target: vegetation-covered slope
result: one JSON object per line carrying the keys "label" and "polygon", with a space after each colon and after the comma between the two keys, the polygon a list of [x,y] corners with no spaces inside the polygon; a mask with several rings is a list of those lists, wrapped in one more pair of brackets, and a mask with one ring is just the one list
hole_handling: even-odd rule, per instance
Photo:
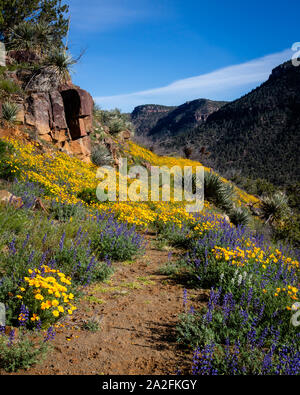
{"label": "vegetation-covered slope", "polygon": [[139,135],[148,136],[153,139],[160,139],[164,140],[168,137],[180,134],[190,130],[205,121],[209,115],[216,111],[227,102],[220,102],[203,99],[196,99],[198,100],[191,101],[177,107],[153,106],[140,106],[135,109],[132,114],[132,120],[137,129]]}
{"label": "vegetation-covered slope", "polygon": [[275,184],[280,185],[288,183],[293,183],[300,180],[299,146],[300,142],[300,68],[294,67],[290,61],[273,70],[271,75],[267,82],[240,99],[228,104],[208,117],[207,121],[194,130],[182,136],[181,140],[177,139],[171,142],[177,144],[178,148],[188,140],[194,148],[195,156],[204,145],[211,154],[206,163],[223,173],[229,170],[234,170],[252,178],[263,178]]}

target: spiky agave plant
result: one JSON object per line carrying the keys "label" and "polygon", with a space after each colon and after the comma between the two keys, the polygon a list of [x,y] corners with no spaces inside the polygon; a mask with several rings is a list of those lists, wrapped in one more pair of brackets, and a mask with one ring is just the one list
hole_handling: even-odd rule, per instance
{"label": "spiky agave plant", "polygon": [[77,63],[77,60],[73,58],[71,54],[70,54],[66,51],[59,48],[54,48],[48,55],[45,62],[45,65],[52,68],[57,75],[60,81],[66,80],[72,70],[72,66]]}
{"label": "spiky agave plant", "polygon": [[27,21],[25,21],[12,28],[10,32],[9,39],[8,49],[17,50],[27,50],[34,49],[36,41],[36,29],[35,25]]}
{"label": "spiky agave plant", "polygon": [[2,106],[2,118],[9,122],[14,122],[18,113],[18,106],[14,103],[10,102],[6,101],[8,102],[4,102]]}
{"label": "spiky agave plant", "polygon": [[262,197],[260,206],[261,212],[261,218],[267,223],[273,224],[276,222],[280,222],[291,214],[291,210],[288,204],[288,199],[286,195],[282,192],[277,192],[271,196],[266,196]]}
{"label": "spiky agave plant", "polygon": [[235,207],[235,205],[229,213],[229,217],[231,222],[236,226],[246,226],[249,224],[250,218],[250,214],[248,210],[246,208],[242,207]]}
{"label": "spiky agave plant", "polygon": [[43,21],[38,23],[35,26],[36,36],[35,40],[36,46],[39,50],[41,54],[42,54],[49,50],[54,43],[53,30],[51,26],[47,23]]}
{"label": "spiky agave plant", "polygon": [[205,199],[214,203],[218,207],[228,212],[233,208],[233,201],[235,193],[234,188],[231,184],[224,183],[218,175],[214,173],[209,171],[205,171],[204,176],[204,193]]}
{"label": "spiky agave plant", "polygon": [[95,145],[92,149],[92,161],[95,165],[100,167],[111,164],[113,159],[111,154],[107,148],[106,146],[98,144],[99,145]]}

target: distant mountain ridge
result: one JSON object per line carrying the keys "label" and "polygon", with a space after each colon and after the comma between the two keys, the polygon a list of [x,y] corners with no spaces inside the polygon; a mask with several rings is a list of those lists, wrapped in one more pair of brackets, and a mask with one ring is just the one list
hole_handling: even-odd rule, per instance
{"label": "distant mountain ridge", "polygon": [[205,122],[209,115],[221,108],[227,102],[220,102],[204,99],[199,99],[187,102],[177,107],[172,107],[157,105],[148,105],[136,107],[131,115],[131,119],[135,126],[138,135],[148,136],[154,139],[162,139],[188,131]]}
{"label": "distant mountain ridge", "polygon": [[209,116],[205,123],[173,141],[179,147],[188,140],[195,151],[204,146],[211,154],[206,163],[223,173],[231,169],[240,170],[243,175],[255,178],[264,178],[275,184],[281,185],[300,181],[300,67],[294,67],[290,61],[275,68],[267,81],[260,86],[241,98],[224,106]]}
{"label": "distant mountain ridge", "polygon": [[137,135],[147,135],[150,131],[157,123],[160,119],[166,116],[176,108],[176,106],[166,106],[160,105],[151,104],[147,105],[143,105],[136,107],[131,114],[131,120],[135,127]]}
{"label": "distant mountain ridge", "polygon": [[146,132],[146,136],[167,154],[183,154],[183,148],[189,146],[193,152],[192,157],[228,177],[230,172],[240,172],[242,176],[253,178],[263,178],[277,185],[285,185],[300,181],[300,67],[294,67],[290,61],[275,68],[267,81],[241,98],[229,103],[199,99],[175,108],[157,121],[156,125]]}

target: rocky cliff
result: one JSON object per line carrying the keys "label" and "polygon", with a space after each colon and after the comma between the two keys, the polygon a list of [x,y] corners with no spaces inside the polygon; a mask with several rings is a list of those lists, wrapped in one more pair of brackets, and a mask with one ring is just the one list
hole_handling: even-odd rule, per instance
{"label": "rocky cliff", "polygon": [[[53,70],[47,68],[36,74],[30,74],[23,70],[8,72],[6,77],[12,80],[22,88],[25,93],[16,97],[15,100],[19,109],[17,116],[17,123],[23,127],[23,130],[27,130],[35,134],[37,138],[53,144],[63,151],[73,155],[85,161],[90,161],[91,151],[91,145],[90,134],[93,128],[93,109],[94,103],[90,94],[72,83],[71,78],[65,84],[57,84],[57,79]],[[10,53],[10,57],[15,54]]]}

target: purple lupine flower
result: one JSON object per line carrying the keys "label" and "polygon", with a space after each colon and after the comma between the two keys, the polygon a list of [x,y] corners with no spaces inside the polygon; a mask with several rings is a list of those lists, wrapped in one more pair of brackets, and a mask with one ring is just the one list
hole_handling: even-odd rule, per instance
{"label": "purple lupine flower", "polygon": [[15,255],[17,251],[16,249],[15,242],[16,244],[16,239],[14,238],[9,244],[8,242],[9,252],[10,250],[11,255]]}
{"label": "purple lupine flower", "polygon": [[18,321],[19,319],[19,326],[21,327],[25,327],[27,323],[29,316],[29,309],[23,304],[22,303],[19,316]]}
{"label": "purple lupine flower", "polygon": [[64,242],[66,234],[65,232],[64,232],[59,243],[60,252],[61,251],[62,251],[64,246]]}
{"label": "purple lupine flower", "polygon": [[10,347],[12,346],[15,336],[15,329],[12,329],[9,334],[9,340],[7,346]]}
{"label": "purple lupine flower", "polygon": [[42,240],[42,244],[44,245],[46,241],[47,237],[47,233],[46,232]]}
{"label": "purple lupine flower", "polygon": [[28,233],[24,242],[23,241],[22,250],[24,250],[25,249],[28,243],[30,236],[30,234]]}
{"label": "purple lupine flower", "polygon": [[195,352],[193,361],[192,374],[195,375],[217,375],[218,373],[217,368],[216,370],[213,366],[213,358],[215,345],[213,344],[208,344],[200,351],[198,348]]}
{"label": "purple lupine flower", "polygon": [[192,306],[190,306],[189,314],[194,315],[195,313],[195,308]]}
{"label": "purple lupine flower", "polygon": [[56,333],[52,326],[48,328],[47,333],[44,339],[44,342],[47,342],[54,339],[56,334]]}
{"label": "purple lupine flower", "polygon": [[185,309],[187,307],[188,297],[187,293],[187,289],[184,289],[183,294],[183,305]]}

